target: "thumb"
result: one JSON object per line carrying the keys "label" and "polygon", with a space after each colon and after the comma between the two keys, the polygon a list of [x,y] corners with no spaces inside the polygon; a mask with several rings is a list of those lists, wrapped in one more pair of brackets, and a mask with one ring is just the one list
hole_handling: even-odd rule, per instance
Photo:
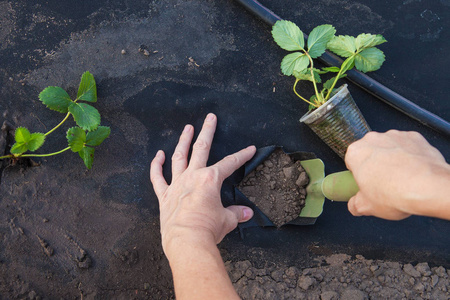
{"label": "thumb", "polygon": [[244,206],[233,205],[226,208],[226,209],[233,213],[234,217],[235,216],[238,223],[246,222],[252,218],[254,213],[252,209],[248,207]]}
{"label": "thumb", "polygon": [[348,209],[353,216],[360,216],[364,215],[363,209],[364,203],[364,199],[362,198],[360,193],[358,192],[356,195],[351,198],[350,199],[348,202]]}

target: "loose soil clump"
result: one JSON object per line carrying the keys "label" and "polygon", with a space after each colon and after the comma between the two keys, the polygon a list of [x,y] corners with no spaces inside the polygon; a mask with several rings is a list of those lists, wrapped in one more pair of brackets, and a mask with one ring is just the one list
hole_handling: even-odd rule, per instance
{"label": "loose soil clump", "polygon": [[226,261],[226,266],[233,284],[241,299],[320,299],[324,300],[353,299],[357,300],[372,299],[449,299],[450,270],[441,267],[431,267],[426,263],[419,263],[415,265],[389,261],[367,259],[357,254],[355,258],[345,254],[332,254],[334,255],[317,257],[317,265],[310,267],[291,266],[280,263],[269,262],[263,267],[259,267],[253,262],[249,260],[237,261]]}
{"label": "loose soil clump", "polygon": [[309,181],[309,179],[305,171],[302,167],[299,161],[295,161],[281,149],[277,149],[261,164],[246,177],[238,187],[247,198],[251,201],[278,227],[279,227],[297,218],[305,204],[306,192],[305,188]]}

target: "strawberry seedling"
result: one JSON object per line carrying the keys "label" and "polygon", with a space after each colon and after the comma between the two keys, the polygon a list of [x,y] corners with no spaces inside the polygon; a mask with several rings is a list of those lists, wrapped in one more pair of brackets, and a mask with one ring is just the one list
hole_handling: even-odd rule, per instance
{"label": "strawberry seedling", "polygon": [[[16,160],[22,157],[46,157],[56,155],[69,150],[78,153],[83,160],[87,168],[91,170],[93,161],[95,148],[94,147],[100,145],[110,134],[110,128],[105,126],[100,126],[101,116],[97,109],[84,102],[97,103],[97,92],[96,83],[93,75],[86,71],[82,76],[79,86],[76,99],[72,100],[68,93],[63,88],[52,86],[46,88],[39,94],[39,98],[49,109],[66,114],[63,120],[57,125],[46,133],[35,132],[31,133],[26,127],[18,127],[15,132],[15,142],[10,151],[11,154],[0,157],[0,159],[10,158]],[[33,152],[39,149],[44,143],[48,135],[49,135],[61,126],[71,115],[77,126],[68,129],[66,136],[68,143],[68,147],[56,152],[45,154],[27,154],[28,151]]]}
{"label": "strawberry seedling", "polygon": [[[328,101],[335,91],[335,86],[338,80],[346,76],[346,72],[354,68],[365,73],[379,69],[383,63],[385,59],[384,53],[379,49],[374,47],[386,42],[383,36],[363,33],[355,37],[346,35],[335,36],[336,30],[332,25],[327,24],[318,26],[312,30],[305,45],[304,35],[297,25],[292,22],[284,20],[280,20],[275,23],[272,30],[272,35],[276,43],[283,49],[289,51],[296,51],[285,56],[281,63],[281,69],[283,74],[289,76],[293,75],[296,79],[293,88],[295,94],[300,98],[309,104],[309,110],[316,109]],[[340,56],[346,58],[340,67],[327,67],[320,69],[314,68],[314,59],[320,57],[324,52],[327,49]],[[300,95],[297,91],[297,83],[302,80],[307,80],[313,83],[315,94],[309,100]],[[330,73],[338,73],[323,84],[323,87],[319,92],[318,83],[322,83],[320,74]]]}

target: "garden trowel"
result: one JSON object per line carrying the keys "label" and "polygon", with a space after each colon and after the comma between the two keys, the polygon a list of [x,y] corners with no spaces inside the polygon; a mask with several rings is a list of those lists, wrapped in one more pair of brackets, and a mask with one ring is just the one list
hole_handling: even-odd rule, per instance
{"label": "garden trowel", "polygon": [[325,198],[334,201],[346,202],[357,193],[359,189],[350,170],[335,173],[325,176],[325,167],[323,161],[319,159],[312,159],[310,160],[304,160],[300,162],[309,177],[309,183],[306,188],[306,193],[305,206],[300,213],[300,217],[311,218],[317,218],[322,212]]}

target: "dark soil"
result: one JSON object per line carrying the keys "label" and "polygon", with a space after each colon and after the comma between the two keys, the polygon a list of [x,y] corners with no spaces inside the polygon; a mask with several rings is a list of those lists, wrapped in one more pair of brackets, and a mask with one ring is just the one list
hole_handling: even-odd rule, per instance
{"label": "dark soil", "polygon": [[305,204],[306,192],[305,188],[309,181],[308,177],[301,165],[299,161],[295,161],[281,149],[277,149],[260,165],[245,178],[239,186],[239,188],[248,199],[256,204],[267,217],[278,227],[279,227],[297,218]]}
{"label": "dark soil", "polygon": [[427,299],[446,300],[450,298],[449,287],[449,271],[442,267],[431,267],[426,263],[419,263],[414,266],[410,264],[402,264],[397,262],[376,260],[369,260],[358,254],[355,258],[344,254],[333,254],[335,255],[318,257],[315,265],[310,268],[301,268],[281,264],[273,265],[268,264],[263,267],[256,266],[254,262],[247,260],[234,262],[228,261],[226,265],[234,286],[242,299],[275,299],[279,300],[290,299],[351,300],[380,299]]}

